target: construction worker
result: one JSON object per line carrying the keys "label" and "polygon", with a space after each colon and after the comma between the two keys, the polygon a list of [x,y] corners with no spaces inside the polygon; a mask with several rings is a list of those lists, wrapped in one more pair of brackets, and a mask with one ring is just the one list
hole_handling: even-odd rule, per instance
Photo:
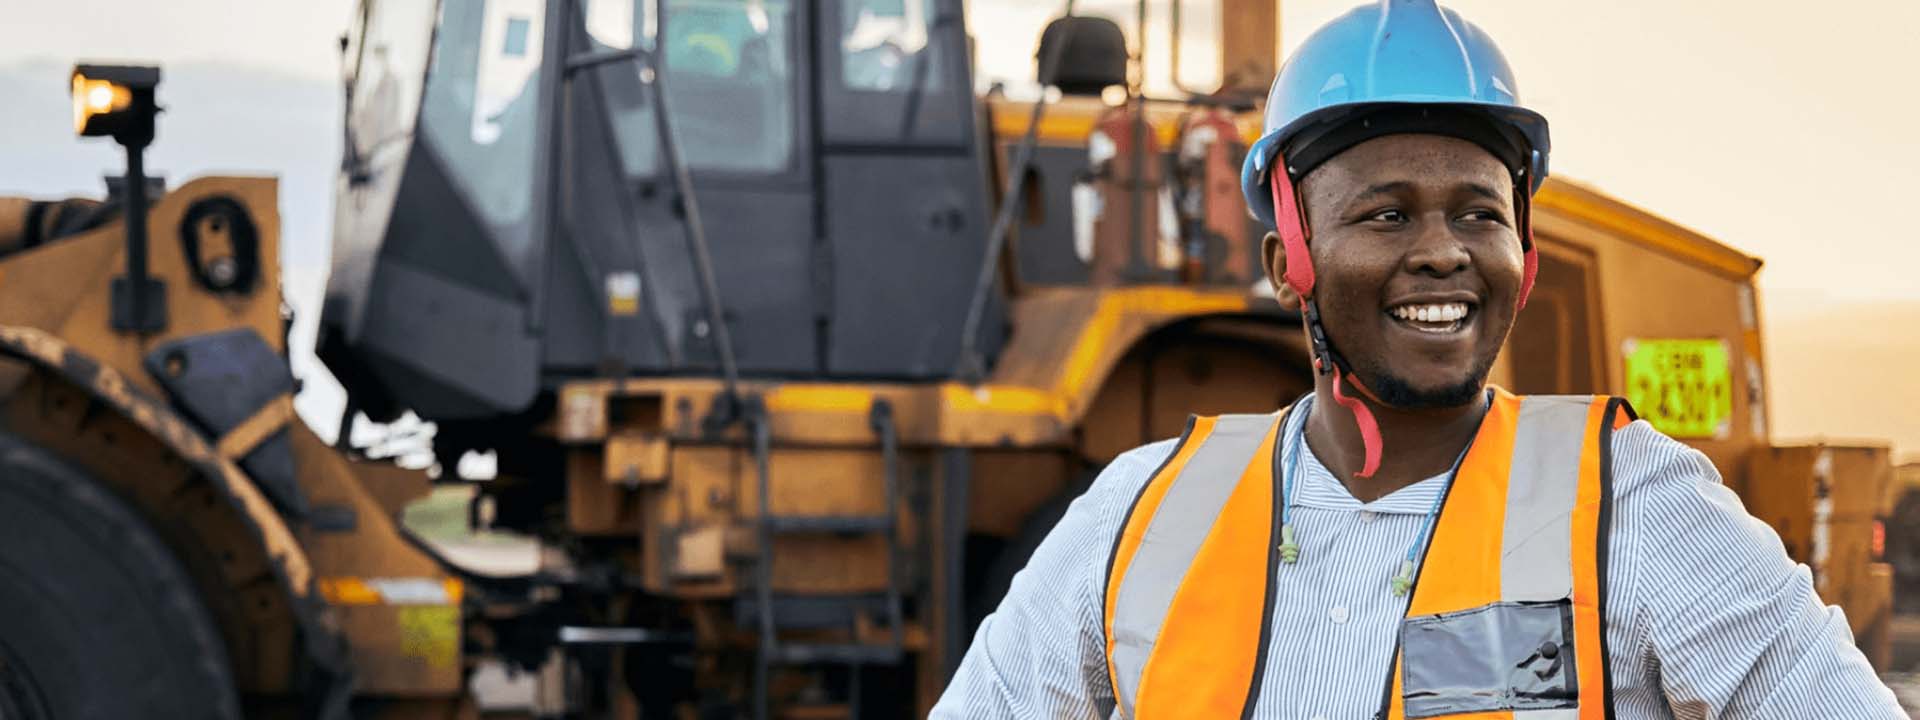
{"label": "construction worker", "polygon": [[1313,392],[1273,415],[1196,418],[1182,437],[1121,454],[1063,517],[980,630],[933,716],[943,718],[1552,718],[1906,718],[1853,643],[1843,614],[1816,597],[1808,570],[1789,561],[1776,534],[1747,514],[1705,457],[1636,420],[1624,400],[1602,397],[1519,397],[1485,384],[1489,370],[1529,292],[1536,266],[1527,206],[1547,173],[1547,121],[1520,105],[1505,57],[1479,29],[1429,0],[1383,0],[1331,21],[1288,58],[1267,100],[1265,135],[1248,153],[1242,187],[1253,213],[1276,231],[1265,238],[1265,267],[1282,305],[1301,311],[1318,372]]}

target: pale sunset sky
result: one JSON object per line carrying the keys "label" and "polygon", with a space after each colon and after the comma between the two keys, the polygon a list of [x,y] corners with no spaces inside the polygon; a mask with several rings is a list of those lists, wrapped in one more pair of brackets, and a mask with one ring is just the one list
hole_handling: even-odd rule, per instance
{"label": "pale sunset sky", "polygon": [[[1920,50],[1920,4],[1909,0],[1835,0],[1814,4],[1758,0],[1455,0],[1447,3],[1494,36],[1516,70],[1522,100],[1548,116],[1554,133],[1553,173],[1575,178],[1766,260],[1761,276],[1775,437],[1831,436],[1893,439],[1904,454],[1920,453],[1920,378],[1920,225],[1906,215],[1920,186]],[[223,141],[222,123],[247,122],[245,99],[229,99],[222,116],[173,103],[151,162],[176,180],[219,170],[281,175],[289,295],[295,307],[315,310],[326,263],[328,188],[338,148],[337,42],[353,9],[351,0],[65,0],[12,3],[0,25],[0,73],[47,72],[48,97],[5,97],[0,106],[0,194],[97,194],[99,174],[118,171],[119,157],[105,144],[72,140],[62,72],[75,59],[157,62],[183,73],[198,67],[245,68],[331,89],[284,127],[267,128],[261,152],[241,152]],[[1004,80],[1015,94],[1030,94],[1033,51],[1040,27],[1064,5],[1056,0],[975,0],[968,9],[981,82]],[[1209,78],[1212,49],[1201,44],[1218,19],[1214,0],[1187,0],[1187,77],[1196,84]],[[1313,28],[1353,6],[1355,0],[1285,0],[1282,9],[1282,45],[1295,47]],[[1150,0],[1149,76],[1166,88],[1165,0]],[[1100,12],[1132,24],[1132,0],[1081,0],[1082,12]],[[302,411],[316,426],[333,427],[333,418],[303,399]],[[289,193],[320,194],[298,200],[319,210],[296,214]],[[1838,390],[1829,380],[1843,375],[1851,384]],[[1836,341],[1854,350],[1825,352]]]}

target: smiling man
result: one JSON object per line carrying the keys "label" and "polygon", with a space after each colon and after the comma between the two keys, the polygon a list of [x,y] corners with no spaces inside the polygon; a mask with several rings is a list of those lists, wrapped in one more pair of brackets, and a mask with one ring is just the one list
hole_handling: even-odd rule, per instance
{"label": "smiling man", "polygon": [[1535,266],[1527,207],[1547,172],[1547,121],[1519,105],[1503,55],[1476,27],[1427,0],[1381,0],[1322,27],[1287,61],[1267,102],[1266,135],[1250,150],[1242,186],[1255,215],[1276,229],[1264,242],[1267,270],[1282,304],[1301,311],[1318,372],[1314,391],[1273,415],[1196,418],[1183,436],[1120,455],[1039,547],[995,614],[985,619],[935,718],[1513,718],[1517,720],[1680,718],[1905,718],[1853,644],[1844,618],[1815,595],[1808,570],[1789,561],[1776,535],[1747,514],[1704,456],[1656,432],[1617,398],[1517,396],[1486,385],[1487,374],[1531,288]]}

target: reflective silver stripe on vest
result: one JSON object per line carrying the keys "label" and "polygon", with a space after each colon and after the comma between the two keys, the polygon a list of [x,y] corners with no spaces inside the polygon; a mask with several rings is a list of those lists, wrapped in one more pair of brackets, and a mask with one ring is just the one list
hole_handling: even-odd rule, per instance
{"label": "reflective silver stripe on vest", "polygon": [[1562,709],[1519,711],[1512,712],[1513,720],[1578,720],[1580,711],[1576,708],[1565,708]]}
{"label": "reflective silver stripe on vest", "polygon": [[1571,513],[1577,498],[1583,445],[1592,396],[1524,396],[1520,408],[1509,475],[1503,534],[1501,568],[1501,596],[1505,601],[1553,601],[1571,597],[1573,591]]}
{"label": "reflective silver stripe on vest", "polygon": [[1140,679],[1175,594],[1201,546],[1259,446],[1276,422],[1275,415],[1232,415],[1219,417],[1211,431],[1172,482],[1154,513],[1121,581],[1112,620],[1114,640],[1112,659],[1115,675],[1115,696],[1123,716],[1132,717]]}

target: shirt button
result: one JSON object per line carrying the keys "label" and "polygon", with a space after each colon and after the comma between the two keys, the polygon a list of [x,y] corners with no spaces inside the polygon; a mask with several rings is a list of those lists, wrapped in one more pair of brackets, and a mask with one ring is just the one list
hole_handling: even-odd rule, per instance
{"label": "shirt button", "polygon": [[1330,609],[1329,616],[1331,621],[1337,624],[1343,624],[1347,622],[1349,618],[1349,610],[1343,605],[1337,605]]}
{"label": "shirt button", "polygon": [[1364,523],[1372,523],[1377,519],[1378,514],[1372,511],[1363,510],[1359,512],[1359,519]]}
{"label": "shirt button", "polygon": [[1311,720],[1325,720],[1325,715],[1314,715]]}

